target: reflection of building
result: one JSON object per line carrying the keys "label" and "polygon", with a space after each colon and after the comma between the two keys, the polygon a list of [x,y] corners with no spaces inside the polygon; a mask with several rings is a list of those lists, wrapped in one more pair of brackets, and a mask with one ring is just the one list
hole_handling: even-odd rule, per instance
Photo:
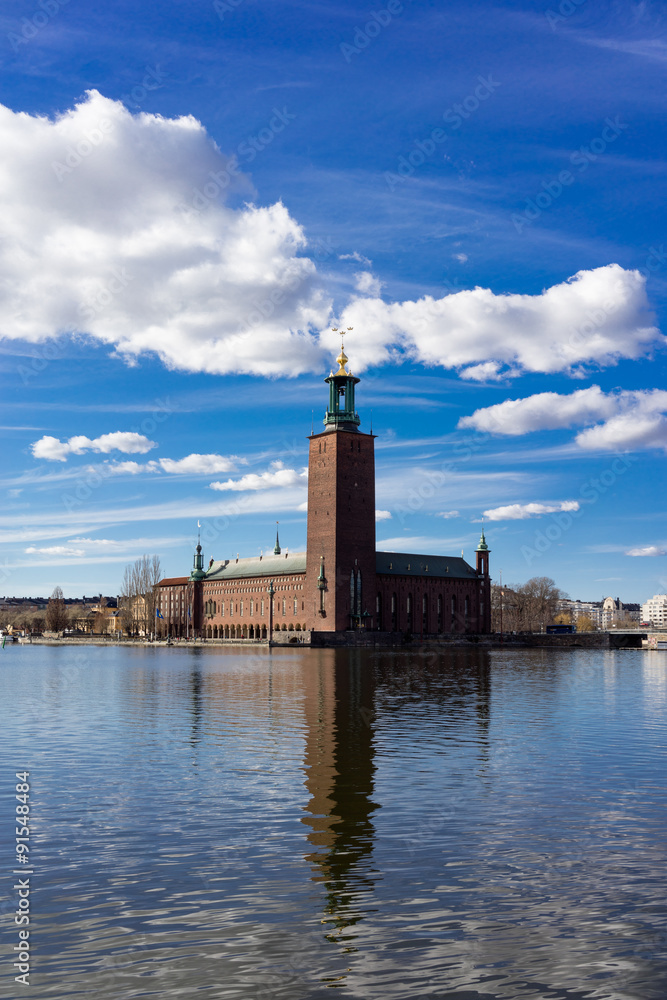
{"label": "reflection of building", "polygon": [[[305,552],[283,553],[277,537],[273,553],[255,558],[217,561],[211,558],[206,571],[199,543],[190,577],[164,580],[158,585],[158,633],[182,636],[188,633],[208,638],[265,639],[269,630],[318,633],[320,641],[355,630],[432,635],[457,632],[490,632],[490,595],[489,550],[482,532],[473,568],[462,557],[376,552],[374,435],[359,432],[360,419],[355,408],[355,388],[359,381],[345,366],[348,359],[341,348],[337,371],[325,379],[330,391],[323,432],[310,435],[309,460],[307,547]],[[275,591],[272,602],[268,593],[270,581]]]}
{"label": "reflection of building", "polygon": [[650,599],[642,605],[642,621],[650,623],[654,625],[667,626],[667,595],[663,594],[659,594]]}

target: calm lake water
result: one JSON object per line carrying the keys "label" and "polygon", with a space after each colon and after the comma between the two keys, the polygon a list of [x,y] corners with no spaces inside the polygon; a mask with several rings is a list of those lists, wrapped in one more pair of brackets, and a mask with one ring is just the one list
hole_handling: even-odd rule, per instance
{"label": "calm lake water", "polygon": [[[412,651],[15,647],[0,651],[2,819],[3,996],[76,998],[197,997],[281,1000],[339,997],[481,1000],[664,1000],[667,993],[666,785],[667,653],[636,651],[474,650]],[[15,984],[10,951],[17,942],[14,843],[15,771],[31,771],[31,985]]]}

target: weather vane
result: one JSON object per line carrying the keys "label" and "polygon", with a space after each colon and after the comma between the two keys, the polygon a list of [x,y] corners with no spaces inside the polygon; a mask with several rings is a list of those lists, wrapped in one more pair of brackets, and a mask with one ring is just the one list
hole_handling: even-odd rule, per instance
{"label": "weather vane", "polygon": [[331,328],[333,333],[334,332],[341,336],[341,349],[344,350],[344,338],[347,334],[353,330],[353,327],[348,327],[347,330],[340,330],[337,328]]}

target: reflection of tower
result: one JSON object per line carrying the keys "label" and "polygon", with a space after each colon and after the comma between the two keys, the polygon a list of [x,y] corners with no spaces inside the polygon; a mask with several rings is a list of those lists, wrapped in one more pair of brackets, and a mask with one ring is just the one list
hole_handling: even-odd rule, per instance
{"label": "reflection of tower", "polygon": [[202,582],[206,575],[203,566],[202,546],[201,546],[199,534],[191,573],[188,582],[188,608],[190,612],[190,622],[193,636],[201,636],[203,621],[203,587]]}
{"label": "reflection of tower", "polygon": [[328,920],[339,930],[353,925],[361,919],[359,896],[361,890],[372,890],[373,884],[369,862],[373,847],[374,829],[371,818],[376,806],[372,800],[374,770],[372,728],[374,693],[374,679],[366,660],[347,651],[321,650],[316,654],[319,662],[305,673],[305,710],[307,729],[305,753],[306,785],[311,797],[303,821],[310,829],[308,840],[313,849],[306,857],[314,868],[313,879],[326,885]]}
{"label": "reflection of tower", "polygon": [[491,598],[489,564],[489,555],[490,551],[486,542],[483,527],[482,529],[480,541],[476,550],[476,569],[479,580],[479,609],[478,630],[483,633],[489,633],[491,629]]}
{"label": "reflection of tower", "polygon": [[344,367],[348,360],[342,347],[337,360],[339,368],[325,380],[329,386],[329,405],[324,419],[325,431],[310,436],[309,463],[306,591],[309,604],[309,616],[318,631],[342,631],[366,625],[372,627],[376,591],[374,435],[359,432],[360,419],[355,409],[355,387],[360,380]]}

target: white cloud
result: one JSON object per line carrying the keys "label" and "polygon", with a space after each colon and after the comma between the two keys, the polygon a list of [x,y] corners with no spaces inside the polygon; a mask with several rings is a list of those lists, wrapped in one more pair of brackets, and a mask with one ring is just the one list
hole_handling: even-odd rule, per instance
{"label": "white cloud", "polygon": [[112,540],[107,539],[73,538],[68,540],[68,544],[73,545],[79,544],[80,545],[93,546],[101,548],[116,548],[127,544]]}
{"label": "white cloud", "polygon": [[381,281],[374,276],[371,272],[366,271],[355,274],[355,287],[361,294],[373,296],[379,296],[382,286]]}
{"label": "white cloud", "polygon": [[54,546],[41,548],[32,546],[25,549],[26,554],[35,554],[51,556],[64,556],[79,557],[85,555],[85,550],[71,547],[72,546]]}
{"label": "white cloud", "polygon": [[436,516],[446,519],[454,518],[459,516],[459,510],[452,510],[448,511],[437,512]]}
{"label": "white cloud", "polygon": [[115,450],[128,454],[144,454],[158,445],[144,436],[135,432],[125,432],[120,431],[102,435],[94,440],[82,435],[72,437],[67,441],[61,441],[57,438],[50,436],[45,436],[31,445],[32,454],[36,458],[51,461],[66,461],[68,454],[81,455],[88,451],[103,453],[108,453]]}
{"label": "white cloud", "polygon": [[390,511],[382,510],[375,510],[375,518],[376,522],[378,522],[391,519],[392,516]]}
{"label": "white cloud", "polygon": [[[133,113],[92,90],[81,103],[53,120],[0,107],[0,142],[5,170],[0,195],[4,234],[0,248],[2,336],[38,342],[72,332],[85,333],[131,362],[145,354],[157,354],[169,368],[217,373],[245,372],[267,376],[322,371],[331,360],[332,293],[307,252],[307,236],[283,205],[229,207],[224,201],[229,192],[251,191],[249,183],[192,116],[170,119],[146,113]],[[640,358],[665,341],[653,325],[642,275],[613,264],[580,273],[538,295],[500,294],[484,288],[390,304],[379,299],[379,281],[367,269],[357,278],[359,291],[333,324],[364,331],[354,349],[353,369],[408,357],[429,364],[463,371],[466,378],[487,379],[528,371],[580,374],[583,366],[614,364],[620,358]],[[370,263],[357,252],[340,256],[370,268]]]}
{"label": "white cloud", "polygon": [[388,304],[378,299],[356,299],[343,310],[337,325],[363,331],[363,342],[355,356],[356,369],[367,363],[392,360],[398,349],[419,361],[448,368],[468,368],[495,362],[498,371],[581,374],[582,365],[614,365],[619,359],[645,357],[656,345],[665,345],[667,341],[654,326],[645,291],[645,280],[638,271],[626,271],[615,263],[580,273],[538,295],[507,294],[497,295],[490,290],[478,287],[436,299],[427,296],[417,301]]}
{"label": "white cloud", "polygon": [[126,461],[124,462],[108,462],[99,467],[90,466],[91,473],[97,469],[101,470],[103,475],[134,475],[145,472],[154,473],[160,471],[157,462],[153,461],[146,463],[138,463],[134,461]]}
{"label": "white cloud", "polygon": [[464,263],[468,261],[468,255],[462,252],[456,253],[451,256],[460,263]]}
{"label": "white cloud", "polygon": [[511,520],[521,520],[553,513],[579,510],[580,504],[576,500],[548,504],[535,502],[526,504],[512,504],[483,511],[484,518],[492,521]]}
{"label": "white cloud", "polygon": [[271,489],[282,489],[301,485],[305,486],[307,481],[307,468],[299,472],[293,469],[285,468],[282,462],[272,462],[270,470],[260,474],[248,474],[237,480],[228,480],[224,482],[214,482],[209,485],[211,489],[222,491],[259,491]]}
{"label": "white cloud", "polygon": [[496,362],[485,362],[480,364],[471,366],[463,369],[459,373],[462,378],[470,380],[481,381],[496,381],[505,377],[509,374],[516,374],[512,371],[500,372],[500,365]]}
{"label": "white cloud", "polygon": [[179,460],[167,459],[159,459],[159,464],[164,471],[171,474],[213,474],[234,471],[238,464],[245,464],[245,460],[240,459],[236,456],[225,457],[217,454],[201,454],[193,453]]}
{"label": "white cloud", "polygon": [[338,259],[343,260],[353,260],[364,265],[368,267],[372,267],[372,261],[368,258],[362,255],[358,251],[354,251],[354,252],[346,254],[338,255]]}
{"label": "white cloud", "polygon": [[634,548],[625,551],[625,555],[635,557],[654,557],[667,555],[667,550],[654,545]]}
{"label": "white cloud", "polygon": [[537,430],[570,428],[577,425],[586,427],[575,438],[577,445],[585,450],[627,450],[635,448],[667,447],[667,390],[642,390],[622,391],[606,394],[596,385],[567,395],[547,392],[520,399],[510,400],[480,410],[460,420],[458,426],[508,436],[516,436]]}

